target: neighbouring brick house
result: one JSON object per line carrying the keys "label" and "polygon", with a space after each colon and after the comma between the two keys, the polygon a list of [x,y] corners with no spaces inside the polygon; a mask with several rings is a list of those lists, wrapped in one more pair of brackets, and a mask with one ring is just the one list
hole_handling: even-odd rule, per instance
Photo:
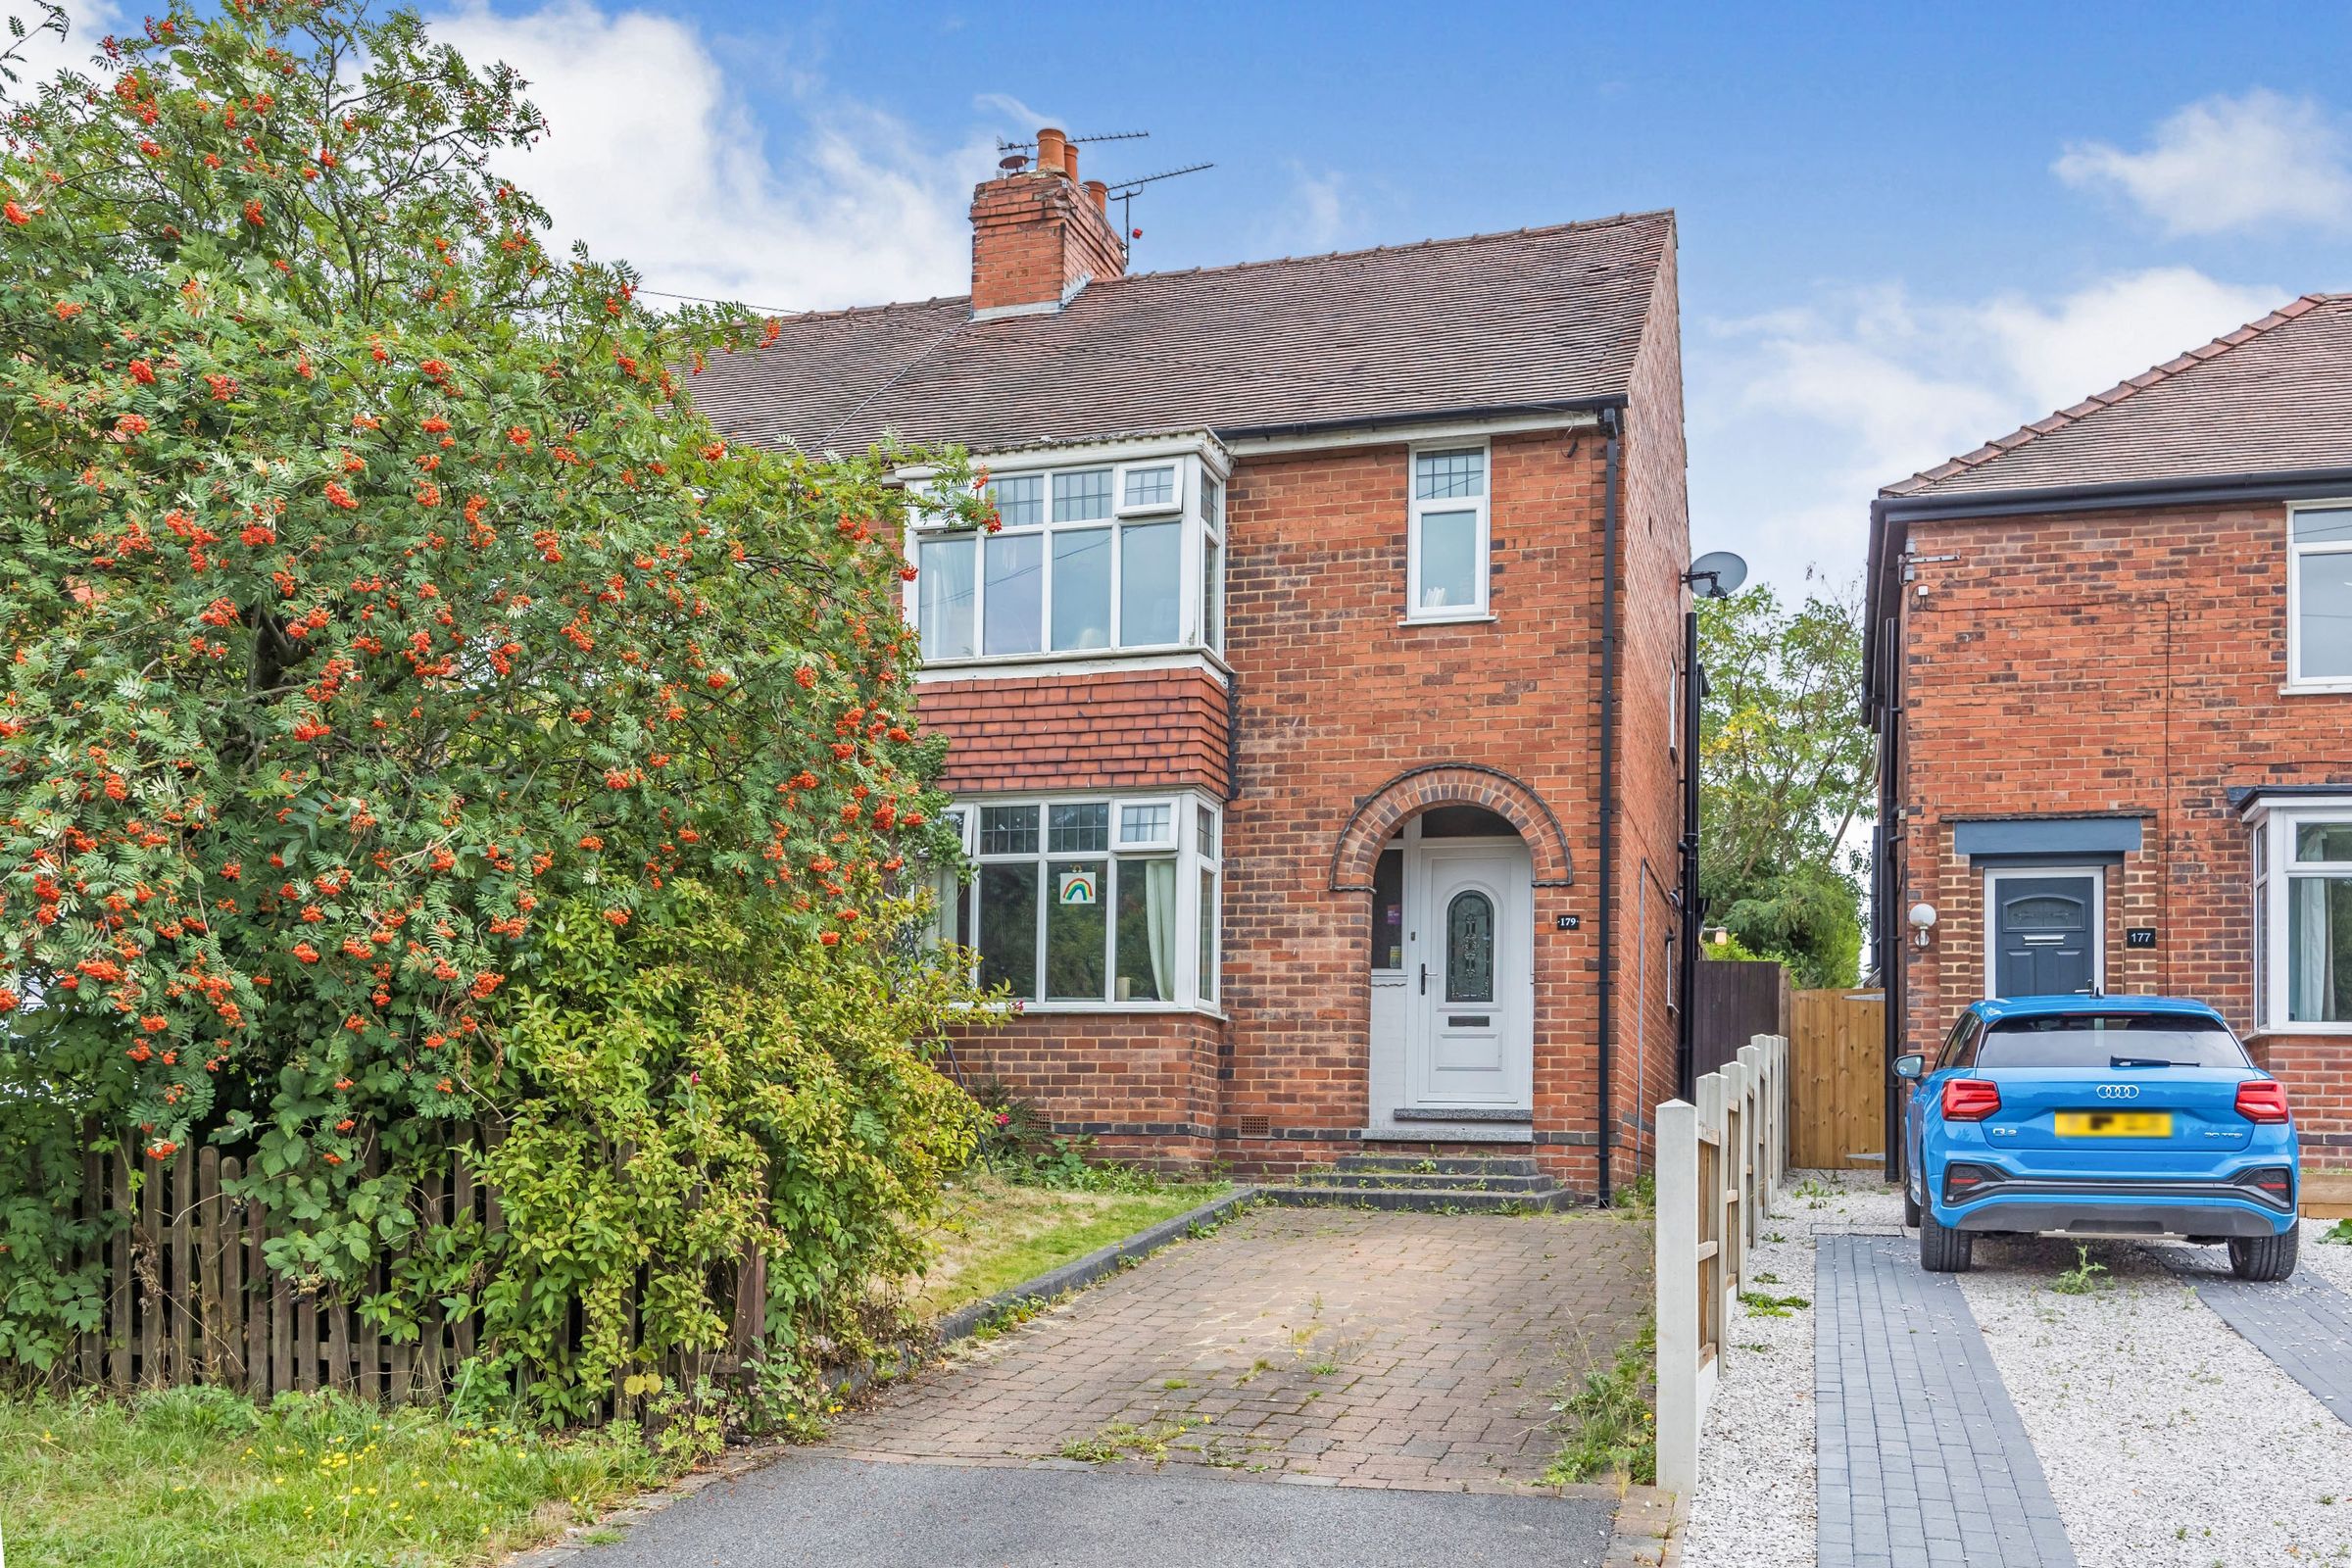
{"label": "neighbouring brick house", "polygon": [[1126,244],[1061,135],[1046,130],[1033,165],[977,187],[970,296],[792,318],[762,350],[714,361],[694,382],[697,403],[736,438],[821,453],[883,440],[964,445],[987,464],[1001,532],[912,530],[906,612],[921,635],[920,719],[952,739],[946,777],[977,870],[943,921],[1026,1005],[1020,1018],[958,1042],[958,1069],[1001,1078],[1113,1154],[1281,1171],[1325,1162],[1369,1141],[1527,1153],[1580,1192],[1605,1187],[1604,1127],[1621,1176],[1645,1161],[1649,1109],[1675,1086],[1674,940],[1681,806],[1674,719],[1688,554],[1673,216],[1662,212],[1358,253],[1127,276]]}
{"label": "neighbouring brick house", "polygon": [[2291,1093],[2308,1169],[2352,1169],[2352,295],[2315,295],[2065,412],[1884,491],[1874,506],[1868,591],[1873,646],[1867,695],[1882,753],[1878,955],[1890,994],[1888,1053],[1935,1048],[1966,1003],[1984,995],[2085,991],[2188,995],[2215,1004]]}

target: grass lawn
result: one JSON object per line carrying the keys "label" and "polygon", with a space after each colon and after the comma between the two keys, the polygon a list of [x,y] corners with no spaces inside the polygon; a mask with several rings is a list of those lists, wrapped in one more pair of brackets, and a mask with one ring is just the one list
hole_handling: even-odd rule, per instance
{"label": "grass lawn", "polygon": [[913,1290],[916,1314],[931,1318],[1029,1279],[1219,1197],[1230,1190],[1227,1184],[1191,1183],[1133,1193],[1066,1190],[1015,1184],[996,1175],[974,1172],[958,1177],[938,1236],[938,1255]]}
{"label": "grass lawn", "polygon": [[591,1517],[634,1492],[668,1479],[662,1464],[631,1433],[560,1439],[503,1429],[466,1430],[424,1409],[382,1411],[343,1398],[286,1396],[266,1413],[223,1392],[188,1388],[124,1404],[93,1397],[0,1397],[0,1547],[11,1565],[72,1565],[75,1568],[167,1568],[187,1563],[232,1568],[427,1568],[487,1562]]}

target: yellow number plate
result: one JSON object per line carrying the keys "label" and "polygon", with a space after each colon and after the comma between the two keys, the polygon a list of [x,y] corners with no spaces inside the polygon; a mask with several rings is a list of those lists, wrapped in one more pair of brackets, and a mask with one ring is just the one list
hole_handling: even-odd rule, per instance
{"label": "yellow number plate", "polygon": [[2061,1137],[2099,1137],[2169,1138],[2172,1133],[2172,1117],[2169,1112],[2099,1111],[2095,1112],[2060,1112],[2055,1114],[2055,1131]]}

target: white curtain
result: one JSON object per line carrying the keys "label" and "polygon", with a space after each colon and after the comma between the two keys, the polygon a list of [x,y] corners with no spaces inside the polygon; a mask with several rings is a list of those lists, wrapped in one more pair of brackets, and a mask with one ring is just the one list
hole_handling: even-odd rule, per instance
{"label": "white curtain", "polygon": [[1155,996],[1162,1001],[1173,1001],[1176,866],[1172,859],[1156,859],[1146,862],[1146,904],[1148,948]]}
{"label": "white curtain", "polygon": [[2331,879],[2315,876],[2289,878],[2289,1019],[2301,1022],[2332,1021],[2330,1004],[2335,993],[2332,971],[2333,945],[2330,939],[2328,891]]}

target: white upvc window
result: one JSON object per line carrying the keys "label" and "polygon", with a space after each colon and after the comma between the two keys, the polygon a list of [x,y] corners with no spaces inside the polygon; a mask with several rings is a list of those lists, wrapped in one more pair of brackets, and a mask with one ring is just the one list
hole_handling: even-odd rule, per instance
{"label": "white upvc window", "polygon": [[2288,509],[2287,631],[2287,686],[2291,689],[2352,691],[2352,500],[2291,504]]}
{"label": "white upvc window", "polygon": [[1409,494],[1407,621],[1442,621],[1486,618],[1489,613],[1490,504],[1489,450],[1483,443],[1411,448]]}
{"label": "white upvc window", "polygon": [[2352,1034],[2352,793],[2341,797],[2309,797],[2258,808],[2250,822],[2255,926],[2254,978],[2257,1031],[2273,1033]]}
{"label": "white upvc window", "polygon": [[1009,461],[995,468],[987,488],[1000,524],[995,531],[943,525],[918,506],[907,545],[915,573],[904,601],[928,665],[977,661],[1047,662],[1112,655],[1222,648],[1223,489],[1219,474],[1196,451],[1029,469]]}
{"label": "white upvc window", "polygon": [[1220,808],[1197,795],[973,798],[952,808],[975,871],[968,884],[942,879],[938,936],[977,950],[977,980],[985,987],[1004,986],[1023,1005],[1050,1010],[1214,1009],[1217,999]]}

